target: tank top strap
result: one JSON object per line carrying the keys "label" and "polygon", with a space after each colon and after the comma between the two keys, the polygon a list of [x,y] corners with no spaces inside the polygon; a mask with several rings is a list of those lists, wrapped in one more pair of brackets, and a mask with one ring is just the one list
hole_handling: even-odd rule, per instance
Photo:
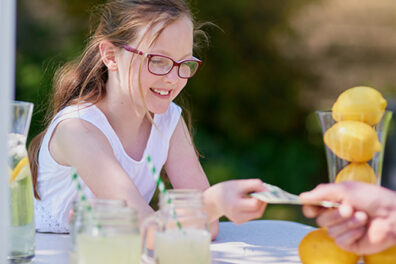
{"label": "tank top strap", "polygon": [[176,127],[181,116],[182,109],[178,105],[171,103],[169,108],[165,113],[156,115],[154,117],[155,126],[153,126],[152,130],[145,152],[146,155],[150,155],[153,161],[157,168],[161,168],[166,161],[169,149],[170,141]]}

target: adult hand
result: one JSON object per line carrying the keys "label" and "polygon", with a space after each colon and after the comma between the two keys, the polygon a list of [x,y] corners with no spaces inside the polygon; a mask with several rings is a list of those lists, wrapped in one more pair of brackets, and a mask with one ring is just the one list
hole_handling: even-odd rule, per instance
{"label": "adult hand", "polygon": [[309,192],[301,194],[300,198],[306,202],[315,202],[324,200],[338,202],[342,205],[336,209],[327,209],[322,207],[310,206],[307,205],[302,208],[306,217],[317,217],[318,226],[327,227],[329,235],[334,238],[337,244],[346,250],[354,252],[358,254],[372,254],[382,251],[396,243],[396,193],[382,187],[358,182],[344,182],[336,184],[324,184],[320,185],[313,190]]}
{"label": "adult hand", "polygon": [[262,181],[258,179],[248,179],[246,180],[232,180],[219,183],[209,188],[205,193],[204,198],[205,202],[211,209],[208,210],[210,216],[218,218],[224,215],[233,222],[237,224],[240,224],[245,222],[262,216],[266,207],[266,203],[265,203],[247,195],[252,192],[259,192],[266,191]]}

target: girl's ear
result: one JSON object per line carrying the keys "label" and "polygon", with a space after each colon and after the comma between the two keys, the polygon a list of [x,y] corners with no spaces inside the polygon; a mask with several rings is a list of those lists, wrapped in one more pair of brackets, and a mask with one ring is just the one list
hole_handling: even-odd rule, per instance
{"label": "girl's ear", "polygon": [[99,44],[99,46],[100,52],[103,63],[107,66],[108,70],[113,71],[117,71],[118,69],[116,58],[116,51],[117,49],[115,45],[109,41],[105,40]]}

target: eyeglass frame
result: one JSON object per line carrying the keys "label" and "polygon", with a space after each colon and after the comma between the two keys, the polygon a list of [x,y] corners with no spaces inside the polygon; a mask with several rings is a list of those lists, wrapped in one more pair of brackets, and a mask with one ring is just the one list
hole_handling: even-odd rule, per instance
{"label": "eyeglass frame", "polygon": [[[179,78],[185,79],[189,79],[193,77],[195,75],[199,68],[202,63],[202,61],[195,57],[192,58],[194,59],[186,59],[179,61],[178,62],[167,56],[159,54],[155,54],[147,53],[144,52],[134,48],[127,45],[123,45],[122,47],[127,51],[134,53],[138,55],[142,55],[146,57],[148,59],[147,64],[147,68],[150,73],[157,76],[164,76],[168,74],[172,71],[175,66],[177,66],[177,73]],[[173,62],[173,64],[169,71],[167,73],[161,74],[155,73],[151,71],[149,65],[152,57],[155,57],[153,56],[158,56],[169,59]],[[193,61],[198,63],[198,65],[194,73],[189,77],[182,77],[180,74],[180,65],[187,61]]]}

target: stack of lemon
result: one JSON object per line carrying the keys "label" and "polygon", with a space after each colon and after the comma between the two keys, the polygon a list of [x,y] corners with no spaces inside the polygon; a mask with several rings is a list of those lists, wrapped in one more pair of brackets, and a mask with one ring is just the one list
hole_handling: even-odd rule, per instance
{"label": "stack of lemon", "polygon": [[337,121],[331,128],[327,130],[324,136],[324,141],[327,146],[336,156],[351,163],[338,173],[335,182],[350,181],[361,181],[374,184],[377,184],[377,177],[372,169],[367,162],[373,158],[376,152],[379,152],[382,148],[381,144],[378,139],[377,134],[373,126],[379,123],[385,111],[387,103],[381,94],[373,88],[360,86],[352,88],[345,91],[339,96],[332,108],[332,115],[334,120]]}
{"label": "stack of lemon", "polygon": [[[347,181],[360,181],[373,184],[377,184],[377,177],[371,167],[367,162],[373,158],[376,152],[380,151],[382,147],[378,139],[377,134],[373,126],[379,123],[385,111],[387,103],[381,94],[373,88],[360,86],[352,88],[345,91],[338,97],[332,108],[332,116],[336,123],[325,132],[324,141],[328,148],[338,157],[350,163],[338,173],[335,180],[336,183]],[[361,257],[353,253],[346,251],[338,247],[334,241],[328,234],[325,228],[321,228],[307,234],[302,240],[299,246],[299,255],[303,264],[356,264]],[[383,264],[394,263],[396,246],[383,252],[368,256],[364,256],[364,260],[366,264]]]}

